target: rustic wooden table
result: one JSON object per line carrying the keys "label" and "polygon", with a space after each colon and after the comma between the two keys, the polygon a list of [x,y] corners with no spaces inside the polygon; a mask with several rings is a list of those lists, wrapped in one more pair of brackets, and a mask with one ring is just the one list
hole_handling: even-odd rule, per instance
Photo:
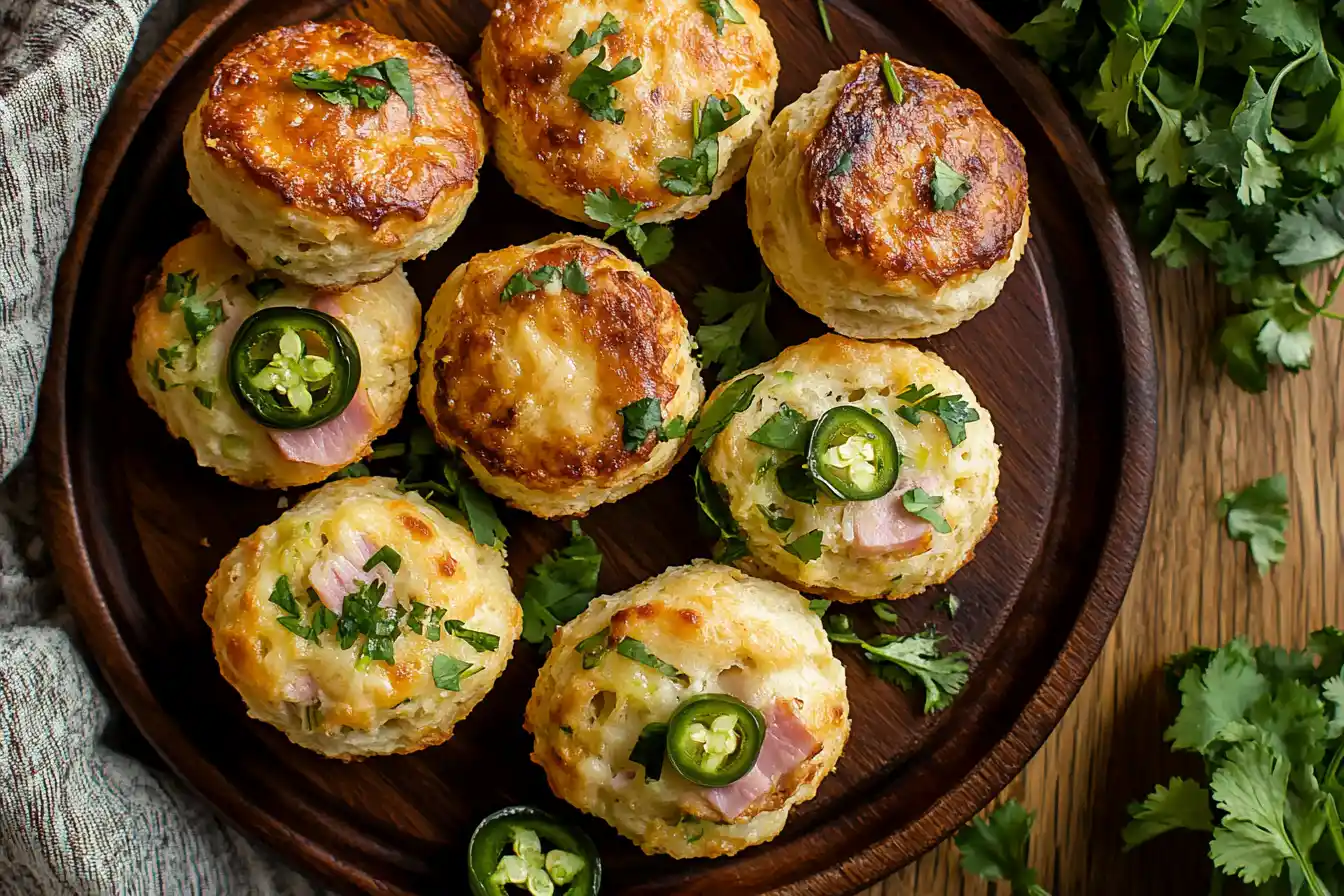
{"label": "rustic wooden table", "polygon": [[[1286,646],[1301,646],[1312,629],[1344,623],[1344,591],[1338,584],[1344,547],[1344,330],[1328,322],[1319,327],[1313,368],[1298,375],[1273,377],[1268,393],[1248,396],[1215,370],[1206,347],[1223,297],[1207,270],[1149,272],[1148,285],[1160,374],[1158,467],[1146,538],[1124,605],[1104,652],[1064,719],[1026,769],[1005,792],[1037,814],[1029,857],[1054,896],[1201,893],[1208,874],[1207,842],[1196,835],[1169,835],[1124,855],[1119,832],[1126,819],[1125,806],[1174,774],[1195,772],[1188,755],[1173,758],[1161,738],[1177,707],[1163,683],[1162,664],[1169,655],[1196,644],[1215,645],[1239,635]],[[1291,519],[1286,560],[1261,580],[1242,545],[1226,538],[1212,512],[1219,494],[1281,470],[1289,479]],[[948,841],[864,896],[992,893],[992,889],[960,872],[955,847]]]}

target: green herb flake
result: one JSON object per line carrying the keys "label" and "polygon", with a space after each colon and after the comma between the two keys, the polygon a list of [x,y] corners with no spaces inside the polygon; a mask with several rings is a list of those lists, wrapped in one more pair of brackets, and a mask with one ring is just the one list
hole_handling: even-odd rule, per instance
{"label": "green herb flake", "polygon": [[919,426],[921,412],[935,416],[943,422],[952,446],[957,446],[966,439],[966,424],[980,420],[980,414],[960,394],[942,395],[935,393],[932,385],[918,387],[912,383],[896,397],[899,401],[907,402],[905,406],[897,408],[896,413],[911,424]]}
{"label": "green herb flake", "polygon": [[693,146],[690,158],[672,157],[663,159],[658,166],[663,175],[660,182],[664,189],[680,196],[709,195],[719,171],[720,163],[718,135],[748,115],[749,111],[735,95],[725,100],[710,95],[703,105],[695,104],[692,110]]}
{"label": "green herb flake", "polygon": [[577,101],[594,120],[623,124],[625,111],[615,106],[621,94],[613,85],[638,73],[643,65],[637,57],[625,57],[608,69],[601,67],[606,58],[606,49],[604,45],[570,86],[567,94]]}
{"label": "green herb flake", "polygon": [[733,517],[723,490],[711,477],[704,462],[696,464],[693,481],[698,508],[709,529],[718,534],[718,547],[715,553],[715,559],[722,563],[728,563],[747,554],[748,550],[746,541],[737,522]]}
{"label": "green herb flake", "polygon": [[1229,538],[1247,544],[1260,576],[1267,575],[1272,566],[1282,561],[1287,545],[1285,537],[1289,522],[1287,479],[1282,473],[1258,480],[1243,490],[1226,492],[1217,502],[1216,511],[1218,519],[1224,522]]}
{"label": "green herb flake", "polygon": [[1002,880],[1008,883],[1013,896],[1049,896],[1048,892],[1037,883],[1036,874],[1027,863],[1030,831],[1035,818],[1018,803],[1010,798],[984,818],[973,819],[954,839],[960,853],[960,863],[963,871],[991,880]]}
{"label": "green herb flake", "polygon": [[443,690],[456,692],[461,690],[461,680],[480,671],[482,667],[448,656],[440,654],[435,656],[432,663],[432,674],[435,686]]}
{"label": "green herb flake", "polygon": [[696,295],[694,301],[702,316],[702,322],[694,335],[705,365],[718,365],[717,377],[720,382],[725,381],[777,354],[779,346],[766,321],[766,311],[771,300],[773,279],[768,270],[762,267],[759,285],[745,292],[732,292],[712,285]]}
{"label": "green herb flake", "polygon": [[819,617],[824,617],[833,602],[829,599],[813,598],[808,600],[808,609]]}
{"label": "green herb flake", "polygon": [[268,600],[279,607],[292,616],[299,616],[300,609],[294,596],[287,576],[283,575],[276,580]]}
{"label": "green herb flake", "polygon": [[930,183],[931,192],[934,208],[939,211],[948,211],[953,209],[957,204],[971,189],[968,179],[951,167],[940,157],[935,156],[932,177]]}
{"label": "green herb flake", "polygon": [[893,101],[897,104],[901,104],[904,100],[904,91],[901,83],[896,75],[889,55],[884,53],[882,57],[881,68],[883,76]]}
{"label": "green herb flake", "polygon": [[746,20],[734,6],[730,0],[700,0],[701,9],[713,20],[717,34],[723,35],[726,23],[739,24],[745,24]]}
{"label": "green herb flake", "polygon": [[946,534],[951,532],[951,527],[937,508],[945,502],[941,496],[930,495],[921,488],[915,487],[901,495],[902,504],[907,512],[928,522],[937,533]]}
{"label": "green herb flake", "polygon": [[646,781],[659,781],[666,754],[667,736],[669,725],[655,722],[647,725],[643,728],[629,756],[630,761],[643,766]]}
{"label": "green herb flake", "polygon": [[181,272],[167,273],[165,280],[165,290],[160,299],[160,310],[170,312],[180,304],[185,299],[195,295],[198,287],[198,274],[193,270],[189,269]]}
{"label": "green herb flake", "polygon": [[199,403],[206,409],[212,409],[215,395],[215,391],[198,386],[193,387],[193,394]]}
{"label": "green herb flake", "polygon": [[497,650],[501,642],[499,636],[490,633],[467,628],[461,620],[451,619],[443,623],[443,628],[451,635],[465,642],[479,652],[493,652]]}
{"label": "green herb flake", "polygon": [[621,31],[621,24],[612,13],[608,12],[603,15],[598,26],[591,35],[582,29],[578,30],[568,49],[570,56],[575,57],[600,44],[606,37],[614,35]]}
{"label": "green herb flake", "polygon": [[770,528],[777,533],[784,533],[790,530],[796,522],[794,518],[785,516],[773,505],[769,506],[757,504],[757,509],[766,520]]}
{"label": "green herb flake", "polygon": [[[298,88],[315,92],[324,100],[330,103],[358,108],[361,104],[371,110],[378,110],[390,97],[388,86],[403,100],[412,116],[415,110],[414,92],[407,61],[400,58],[390,58],[368,65],[351,68],[344,79],[337,79],[326,70],[305,69],[292,73],[291,82]],[[382,83],[367,84],[369,80]]]}
{"label": "green herb flake", "polygon": [[866,641],[854,634],[852,620],[844,614],[827,615],[825,620],[828,636],[833,643],[860,646],[873,672],[881,678],[908,691],[922,685],[924,692],[923,711],[927,714],[945,709],[965,686],[970,671],[966,654],[961,652],[944,655],[938,645],[945,639],[932,628],[910,635],[881,634]]}
{"label": "green herb flake", "polygon": [[276,278],[266,277],[255,277],[246,287],[249,293],[260,302],[264,302],[278,291],[284,287],[284,282]]}
{"label": "green herb flake", "polygon": [[671,229],[666,225],[641,225],[635,222],[635,217],[642,207],[621,196],[613,187],[606,194],[596,190],[585,193],[585,214],[593,221],[607,225],[603,238],[609,238],[621,232],[644,263],[650,266],[661,263],[672,253],[673,241]]}
{"label": "green herb flake", "polygon": [[822,550],[823,534],[821,530],[817,529],[811,531],[789,543],[785,544],[784,549],[805,563],[815,561],[821,556]]}
{"label": "green herb flake", "polygon": [[808,505],[815,505],[818,498],[817,482],[812,478],[804,459],[800,456],[791,459],[777,468],[776,474],[777,483],[781,491],[792,500]]}
{"label": "green herb flake", "polygon": [[954,593],[948,591],[935,605],[936,608],[944,611],[947,615],[949,619],[955,619],[961,604],[960,598]]}
{"label": "green herb flake", "polygon": [[652,653],[643,642],[626,635],[615,647],[618,654],[657,671],[670,678],[685,684],[689,683],[689,677],[675,667],[665,662]]}
{"label": "green herb flake", "polygon": [[609,626],[580,641],[574,650],[582,656],[582,665],[585,670],[595,668],[611,649],[611,631]]}
{"label": "green herb flake", "polygon": [[387,566],[394,575],[399,572],[402,561],[400,554],[390,546],[384,545],[375,552],[364,564],[363,570],[368,573],[381,563]]}
{"label": "green herb flake", "polygon": [[705,451],[718,433],[724,429],[735,415],[749,406],[756,388],[765,378],[760,374],[750,374],[738,378],[724,387],[720,393],[702,409],[699,419],[691,433],[692,443],[697,450]]}
{"label": "green herb flake", "polygon": [[558,626],[575,618],[584,610],[595,596],[603,557],[594,540],[582,532],[577,521],[572,521],[570,531],[570,539],[567,545],[546,555],[528,570],[524,582],[521,604],[523,612],[522,638],[530,643],[549,649],[552,635]]}
{"label": "green herb flake", "polygon": [[785,403],[755,431],[747,438],[752,442],[788,452],[801,453],[805,451],[815,424],[815,420],[809,420]]}
{"label": "green herb flake", "polygon": [[657,434],[661,429],[663,418],[660,400],[654,397],[645,397],[621,408],[618,412],[623,421],[622,436],[623,449],[629,452],[635,452],[642,448],[650,434]]}

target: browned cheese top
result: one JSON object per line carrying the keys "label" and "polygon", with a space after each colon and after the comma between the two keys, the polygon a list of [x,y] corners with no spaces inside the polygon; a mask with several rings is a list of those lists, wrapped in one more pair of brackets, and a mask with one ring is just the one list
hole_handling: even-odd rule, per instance
{"label": "browned cheese top", "polygon": [[[485,153],[484,129],[468,83],[452,61],[435,46],[389,37],[356,20],[333,23],[306,22],[257,35],[232,50],[215,68],[200,111],[202,135],[207,148],[223,164],[243,168],[260,186],[275,191],[289,204],[330,214],[353,217],[376,227],[386,218],[400,213],[423,221],[438,197],[471,190]],[[399,57],[408,63],[415,99],[414,115],[391,87],[387,101],[376,110],[331,102],[291,81],[293,72],[323,69],[340,81],[350,69]]]}
{"label": "browned cheese top", "polygon": [[[622,408],[642,398],[657,397],[664,406],[675,396],[685,367],[686,322],[673,296],[629,260],[594,241],[567,238],[540,248],[513,247],[470,260],[442,342],[434,348],[432,370],[421,373],[437,378],[434,399],[438,430],[472,455],[492,474],[509,477],[535,489],[562,488],[589,481],[600,483],[648,459],[658,442],[651,437],[634,452],[624,449]],[[576,259],[582,267],[590,290],[584,296],[558,286],[534,290],[501,302],[501,294],[512,275],[550,265],[561,269]]]}
{"label": "browned cheese top", "polygon": [[[478,72],[486,109],[497,119],[493,126],[508,130],[546,172],[552,187],[572,195],[614,188],[627,199],[646,205],[678,200],[660,185],[659,162],[668,157],[690,157],[693,143],[691,124],[693,105],[712,95],[724,99],[733,94],[747,102],[769,92],[779,67],[772,40],[753,0],[734,3],[748,24],[729,24],[719,36],[712,20],[695,0],[614,0],[601,4],[560,0],[512,0],[498,5],[483,36]],[[614,106],[625,111],[623,124],[594,120],[568,90],[600,50],[595,47],[574,58],[567,50],[579,27],[593,33],[605,12],[620,21],[621,31],[602,40],[607,56],[600,66],[609,69],[628,56],[640,60],[641,71],[614,84],[620,95]]]}
{"label": "browned cheese top", "polygon": [[[977,93],[957,86],[949,77],[894,60],[891,64],[904,92],[903,102],[895,102],[881,70],[882,55],[870,54],[845,68],[848,79],[829,117],[803,153],[804,193],[828,250],[834,258],[857,262],[885,280],[917,276],[937,287],[959,276],[979,272],[1008,256],[1029,204],[1024,151],[1015,136],[992,116]],[[970,181],[970,190],[950,211],[935,210],[931,185],[936,156]],[[837,173],[847,152],[852,166],[848,173]]]}

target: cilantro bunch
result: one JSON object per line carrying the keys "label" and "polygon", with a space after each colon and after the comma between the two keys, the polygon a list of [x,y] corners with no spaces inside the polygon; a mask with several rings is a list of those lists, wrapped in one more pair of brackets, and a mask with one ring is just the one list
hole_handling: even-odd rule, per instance
{"label": "cilantro bunch", "polygon": [[1214,354],[1234,382],[1250,392],[1264,391],[1271,367],[1296,372],[1310,366],[1314,344],[1308,328],[1315,317],[1339,318],[1330,306],[1340,292],[1344,272],[1316,290],[1310,284],[1312,272],[1344,258],[1344,63],[1344,4],[1327,0],[1054,0],[1016,32],[1095,123],[1112,165],[1117,193],[1133,207],[1139,234],[1170,267],[1183,267],[1199,257],[1211,261],[1219,281],[1231,288],[1232,306],[1215,335]]}
{"label": "cilantro bunch", "polygon": [[1127,850],[1170,830],[1185,829],[1210,834],[1208,854],[1216,868],[1266,892],[1305,893],[1315,896],[1344,892],[1344,832],[1340,818],[1344,789],[1338,775],[1344,754],[1344,632],[1330,627],[1311,634],[1305,650],[1292,651],[1266,646],[1254,648],[1240,638],[1215,651],[1198,647],[1169,661],[1167,674],[1180,685],[1181,709],[1165,736],[1174,749],[1198,753],[1204,760],[1205,774],[1199,779],[1175,777],[1129,808],[1131,820],[1122,833]]}

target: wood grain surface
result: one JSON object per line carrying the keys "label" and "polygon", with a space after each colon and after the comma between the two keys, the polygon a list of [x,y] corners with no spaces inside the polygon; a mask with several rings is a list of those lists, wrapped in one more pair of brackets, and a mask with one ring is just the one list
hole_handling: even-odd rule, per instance
{"label": "wood grain surface", "polygon": [[[1122,855],[1119,832],[1126,820],[1125,806],[1174,774],[1195,773],[1189,754],[1174,758],[1161,739],[1178,705],[1166,691],[1160,667],[1168,656],[1195,644],[1216,645],[1238,635],[1286,646],[1302,646],[1310,630],[1344,623],[1344,327],[1318,320],[1313,370],[1273,378],[1268,393],[1248,396],[1215,370],[1206,348],[1226,295],[1206,270],[1174,271],[1150,264],[1147,278],[1160,373],[1158,468],[1147,533],[1126,601],[1103,653],[1070,710],[1039,753],[1004,793],[1037,813],[1030,860],[1054,896],[1134,894],[1157,896],[1205,892],[1208,878],[1207,837],[1182,833],[1164,837]],[[1218,495],[1279,471],[1288,474],[1291,518],[1285,561],[1260,580],[1243,545],[1229,540],[1212,514]],[[950,840],[864,896],[989,893],[992,889],[961,874]]]}
{"label": "wood grain surface", "polygon": [[[849,893],[929,848],[1006,783],[1052,728],[1103,642],[1138,540],[1152,462],[1154,371],[1136,268],[1096,165],[1042,76],[969,0],[856,0],[832,5],[837,45],[823,42],[809,0],[764,0],[785,65],[778,100],[781,107],[862,48],[885,49],[949,73],[975,88],[1027,146],[1033,186],[1033,241],[998,306],[931,345],[966,373],[995,419],[1005,455],[1000,524],[955,583],[964,611],[942,629],[973,658],[972,683],[951,710],[929,718],[847,653],[855,730],[840,768],[776,842],[717,863],[679,863],[645,857],[596,824],[614,890],[635,893]],[[507,802],[550,801],[515,717],[535,674],[536,657],[523,646],[488,700],[447,745],[421,754],[340,766],[309,754],[244,716],[240,702],[216,674],[199,612],[203,582],[235,540],[276,515],[276,494],[242,490],[199,468],[134,396],[123,371],[132,304],[162,252],[200,219],[185,193],[178,135],[213,63],[236,41],[277,23],[337,11],[335,2],[308,0],[281,8],[258,0],[214,0],[170,40],[109,117],[89,167],[75,236],[63,262],[49,375],[44,389],[41,446],[49,539],[79,624],[110,683],[150,742],[176,770],[231,818],[295,862],[349,888],[391,893],[423,892],[441,885],[475,819]],[[585,521],[608,557],[600,587],[614,591],[708,550],[695,533],[687,469]],[[422,296],[430,295],[454,265],[472,253],[571,227],[529,207],[487,167],[480,197],[459,236],[407,272]],[[740,287],[741,258],[755,256],[744,226],[740,186],[698,219],[678,226],[679,255],[655,273],[681,297],[711,282]],[[385,30],[436,41],[464,61],[487,14],[477,0],[361,0],[350,10]],[[561,538],[561,527],[513,515],[510,560],[516,584],[532,561]],[[813,336],[820,328],[781,296],[770,321],[786,343]],[[935,592],[905,604],[906,625],[914,629],[935,618]],[[463,776],[463,768],[490,768],[492,775]]]}

